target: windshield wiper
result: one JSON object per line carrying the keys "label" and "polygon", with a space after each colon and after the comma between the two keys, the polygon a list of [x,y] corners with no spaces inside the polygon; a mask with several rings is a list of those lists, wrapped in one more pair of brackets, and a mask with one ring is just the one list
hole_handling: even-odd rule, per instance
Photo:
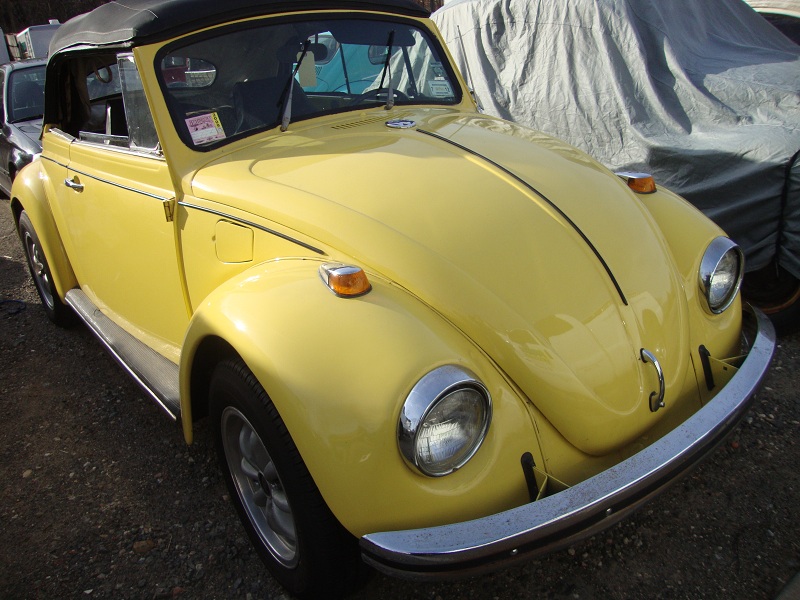
{"label": "windshield wiper", "polygon": [[281,126],[280,129],[283,132],[287,131],[291,118],[291,110],[294,84],[296,75],[307,53],[311,41],[307,39],[304,43],[301,55],[299,58],[283,91],[279,105],[282,110]]}
{"label": "windshield wiper", "polygon": [[389,111],[394,105],[394,93],[392,83],[392,76],[390,70],[390,61],[392,52],[393,42],[395,34],[395,30],[391,30],[389,34],[386,47],[387,47],[387,53],[380,83],[378,89],[384,88],[383,87],[384,80],[387,73],[389,73],[387,91],[387,102],[384,108]]}

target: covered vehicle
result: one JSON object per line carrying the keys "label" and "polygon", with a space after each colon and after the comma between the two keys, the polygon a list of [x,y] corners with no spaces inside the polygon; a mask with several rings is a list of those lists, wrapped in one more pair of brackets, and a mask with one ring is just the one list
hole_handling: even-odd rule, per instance
{"label": "covered vehicle", "polygon": [[747,292],[769,312],[792,309],[781,317],[800,324],[800,182],[800,49],[740,0],[678,1],[663,4],[649,0],[621,0],[554,2],[539,0],[454,0],[432,15],[463,73],[469,74],[479,102],[486,112],[549,133],[587,151],[612,170],[650,171],[658,182],[679,193],[725,229],[746,253],[748,274]]}
{"label": "covered vehicle", "polygon": [[790,39],[796,43],[800,44],[800,0],[744,0],[774,26]]}
{"label": "covered vehicle", "polygon": [[[343,592],[366,562],[389,573],[427,578],[476,573],[558,547],[611,524],[675,481],[725,437],[746,411],[772,357],[775,333],[762,313],[744,307],[738,290],[743,270],[741,251],[712,221],[643,174],[614,174],[574,147],[524,127],[480,114],[427,13],[413,2],[210,0],[130,0],[108,3],[58,29],[48,65],[42,154],[13,183],[11,206],[45,312],[58,324],[78,316],[167,414],[181,422],[187,443],[192,441],[195,420],[209,416],[231,496],[248,534],[275,577],[298,596],[327,599]],[[342,69],[328,69],[322,91],[317,67],[341,50]],[[351,68],[350,55],[374,73],[364,87],[365,70]]]}
{"label": "covered vehicle", "polygon": [[0,138],[0,192],[6,195],[10,194],[11,184],[17,172],[41,151],[40,137],[44,104],[45,59],[20,60],[0,65]]}

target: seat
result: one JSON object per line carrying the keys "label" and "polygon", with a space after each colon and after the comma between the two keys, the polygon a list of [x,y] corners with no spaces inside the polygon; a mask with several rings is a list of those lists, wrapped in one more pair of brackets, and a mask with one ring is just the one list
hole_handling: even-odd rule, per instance
{"label": "seat", "polygon": [[106,115],[105,124],[106,128],[105,133],[109,135],[122,136],[128,136],[128,127],[122,97],[108,99],[106,103]]}
{"label": "seat", "polygon": [[[278,77],[241,82],[237,82],[233,87],[232,99],[236,117],[236,132],[267,126],[273,126],[279,123],[281,119],[281,108],[279,104],[286,80]],[[314,110],[312,106],[298,82],[294,79],[292,95],[292,115],[308,114]]]}

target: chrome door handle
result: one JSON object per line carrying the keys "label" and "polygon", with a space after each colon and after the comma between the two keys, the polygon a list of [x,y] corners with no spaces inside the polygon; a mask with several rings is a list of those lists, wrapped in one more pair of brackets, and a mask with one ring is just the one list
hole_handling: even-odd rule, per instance
{"label": "chrome door handle", "polygon": [[84,189],[84,185],[80,183],[76,176],[71,179],[64,179],[64,183],[67,187],[76,191],[77,192],[82,192]]}
{"label": "chrome door handle", "polygon": [[640,351],[641,358],[644,364],[649,362],[654,365],[658,378],[659,388],[658,392],[651,392],[649,400],[650,406],[650,411],[655,412],[665,406],[664,400],[665,390],[665,384],[663,371],[659,362],[655,355],[651,352],[643,348]]}

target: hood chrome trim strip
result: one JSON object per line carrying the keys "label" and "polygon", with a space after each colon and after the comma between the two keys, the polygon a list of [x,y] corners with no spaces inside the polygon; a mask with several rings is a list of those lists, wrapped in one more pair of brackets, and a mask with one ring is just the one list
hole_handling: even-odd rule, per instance
{"label": "hood chrome trim strip", "polygon": [[189,203],[190,202],[179,201],[178,205],[183,207],[197,210],[208,213],[234,221],[254,228],[276,236],[280,238],[300,246],[322,256],[328,255],[322,250],[302,241],[280,232],[247,220],[239,218],[224,212],[209,208]]}
{"label": "hood chrome trim strip", "polygon": [[617,280],[603,257],[587,236],[569,216],[557,205],[525,180],[507,168],[484,155],[472,149],[445,137],[433,132],[417,128],[416,131],[456,147],[490,164],[518,182],[543,200],[557,212],[574,230],[580,236],[593,252],[607,273],[618,293],[624,305],[628,306],[628,302]]}

